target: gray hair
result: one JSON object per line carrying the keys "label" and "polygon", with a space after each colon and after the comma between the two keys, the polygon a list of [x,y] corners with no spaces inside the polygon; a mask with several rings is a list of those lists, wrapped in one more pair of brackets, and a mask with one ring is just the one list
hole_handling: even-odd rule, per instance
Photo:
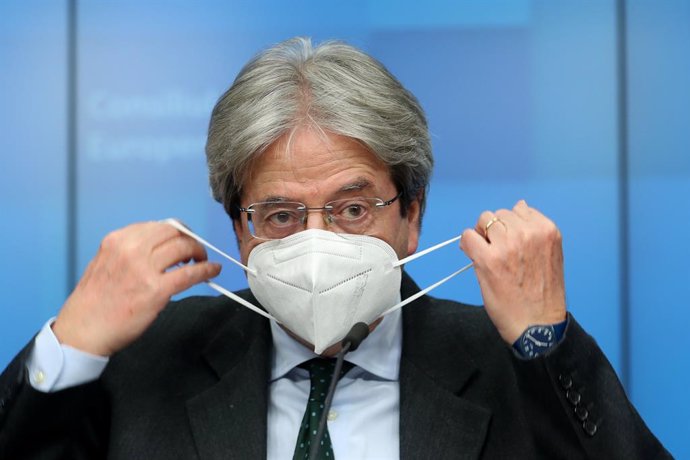
{"label": "gray hair", "polygon": [[300,126],[313,125],[320,130],[353,138],[361,142],[388,166],[392,180],[400,193],[401,211],[404,216],[412,200],[419,199],[422,216],[433,162],[426,118],[418,101],[381,63],[356,48],[341,42],[325,42],[313,48],[309,38],[292,38],[262,52],[246,64],[228,90],[221,96],[212,113],[206,148],[210,185],[214,198],[222,204],[232,219],[238,219],[241,193],[254,159],[285,134],[292,134]]}

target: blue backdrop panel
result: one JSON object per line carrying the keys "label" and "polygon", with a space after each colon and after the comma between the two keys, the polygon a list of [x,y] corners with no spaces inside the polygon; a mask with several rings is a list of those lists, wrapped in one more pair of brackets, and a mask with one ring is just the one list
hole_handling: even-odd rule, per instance
{"label": "blue backdrop panel", "polygon": [[3,295],[0,312],[0,366],[4,367],[17,352],[49,317],[55,314],[64,300],[67,284],[66,269],[66,147],[67,83],[66,76],[67,36],[66,7],[64,2],[31,1],[0,4],[0,173],[0,252],[3,262],[0,272],[0,290]]}
{"label": "blue backdrop panel", "polygon": [[690,361],[687,350],[687,334],[690,323],[690,244],[686,230],[690,221],[690,100],[690,2],[684,1],[649,2],[636,0],[629,3],[630,147],[630,193],[631,329],[632,376],[629,390],[639,410],[651,428],[663,435],[671,452],[679,458],[690,458],[690,419],[684,415],[690,412]]}

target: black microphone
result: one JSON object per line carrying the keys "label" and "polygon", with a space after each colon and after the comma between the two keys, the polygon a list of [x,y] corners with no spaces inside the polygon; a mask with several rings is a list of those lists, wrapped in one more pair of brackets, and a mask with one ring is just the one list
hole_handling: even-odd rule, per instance
{"label": "black microphone", "polygon": [[318,429],[310,448],[309,459],[315,459],[320,447],[325,428],[328,413],[330,409],[335,390],[343,364],[345,354],[358,348],[361,343],[366,339],[369,334],[369,327],[364,322],[357,322],[349,331],[341,342],[341,351],[338,353],[335,368],[333,373],[324,405],[324,409],[320,419]]}
{"label": "black microphone", "polygon": [[[344,350],[347,347],[348,352],[356,350],[362,342],[366,339],[369,334],[369,327],[363,322],[358,322],[352,327],[341,343]],[[346,346],[349,344],[349,347]]]}

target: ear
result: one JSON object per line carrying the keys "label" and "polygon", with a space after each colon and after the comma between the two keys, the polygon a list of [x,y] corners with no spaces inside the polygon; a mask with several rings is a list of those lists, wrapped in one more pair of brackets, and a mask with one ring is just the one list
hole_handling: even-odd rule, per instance
{"label": "ear", "polygon": [[246,235],[245,233],[246,231],[242,223],[241,217],[236,219],[232,219],[233,228],[235,233],[236,238],[239,249],[242,250],[242,245],[245,240]]}
{"label": "ear", "polygon": [[243,264],[247,265],[249,254],[252,249],[256,244],[256,240],[250,235],[247,225],[243,225],[243,218],[239,218],[232,221],[236,237],[241,260]]}
{"label": "ear", "polygon": [[408,229],[407,254],[410,255],[416,252],[418,246],[420,233],[420,214],[421,208],[420,201],[421,195],[411,202],[407,210],[406,218]]}

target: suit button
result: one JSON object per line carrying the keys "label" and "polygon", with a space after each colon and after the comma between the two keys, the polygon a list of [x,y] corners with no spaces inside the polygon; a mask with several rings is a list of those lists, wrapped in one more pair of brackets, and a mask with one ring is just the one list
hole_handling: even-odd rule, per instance
{"label": "suit button", "polygon": [[598,428],[596,424],[594,422],[588,421],[584,421],[582,427],[583,425],[583,430],[590,436],[594,436],[596,433]]}
{"label": "suit button", "polygon": [[570,375],[562,374],[560,375],[559,376],[559,381],[563,389],[567,390],[571,388],[573,383],[571,378]]}
{"label": "suit button", "polygon": [[574,390],[568,390],[566,393],[566,397],[570,403],[574,406],[576,406],[580,403],[581,397],[580,393]]}
{"label": "suit button", "polygon": [[583,422],[588,418],[589,414],[588,410],[581,406],[579,406],[575,408],[575,413],[579,420]]}

